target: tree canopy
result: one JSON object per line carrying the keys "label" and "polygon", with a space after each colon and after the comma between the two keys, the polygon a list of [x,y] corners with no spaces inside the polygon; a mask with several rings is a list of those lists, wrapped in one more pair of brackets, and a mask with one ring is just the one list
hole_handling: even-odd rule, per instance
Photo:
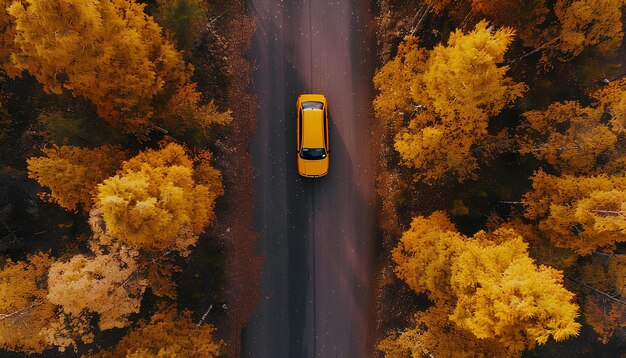
{"label": "tree canopy", "polygon": [[20,351],[28,353],[39,353],[53,346],[46,339],[44,332],[49,323],[55,316],[55,306],[48,301],[46,297],[47,293],[46,276],[49,268],[53,261],[47,254],[30,255],[27,260],[16,262],[8,260],[0,271],[0,347],[12,351]]}
{"label": "tree canopy", "polygon": [[533,190],[525,194],[522,201],[526,210],[525,216],[530,219],[539,221],[539,228],[558,247],[570,248],[581,255],[587,255],[596,250],[615,250],[615,244],[626,241],[626,220],[623,215],[626,210],[626,178],[623,174],[610,176],[603,174],[595,176],[581,177],[566,175],[557,176],[538,171],[532,176]]}
{"label": "tree canopy", "polygon": [[[504,55],[514,37],[514,30],[504,27],[494,31],[487,22],[483,21],[476,25],[475,29],[467,33],[458,30],[452,33],[446,45],[439,44],[431,51],[420,50],[417,40],[410,38],[402,45],[397,56],[377,72],[374,81],[375,85],[381,92],[375,99],[375,107],[378,117],[395,124],[398,128],[394,146],[400,155],[402,165],[416,169],[415,179],[430,182],[441,178],[447,174],[452,174],[460,181],[471,178],[478,165],[473,151],[488,135],[489,118],[496,115],[506,106],[522,95],[526,87],[505,76],[509,67],[500,65],[504,59]],[[408,120],[408,125],[396,125],[402,119]]]}
{"label": "tree canopy", "polygon": [[414,219],[409,230],[404,233],[399,244],[393,251],[393,259],[396,264],[396,274],[417,293],[426,293],[439,309],[449,310],[448,320],[456,329],[468,331],[478,340],[491,340],[510,352],[520,352],[537,344],[545,344],[550,337],[561,341],[578,334],[580,326],[575,320],[578,316],[578,306],[572,302],[574,295],[564,288],[562,272],[546,266],[537,266],[528,255],[528,246],[514,230],[501,228],[491,232],[480,231],[470,238],[459,233],[443,212],[435,212],[429,217],[418,217]]}
{"label": "tree canopy", "polygon": [[80,203],[87,209],[91,207],[96,190],[96,186],[105,179],[113,175],[125,158],[125,154],[120,148],[109,145],[105,145],[91,149],[72,146],[54,146],[42,150],[44,157],[32,157],[27,160],[29,177],[38,181],[40,185],[50,189],[50,194],[42,193],[42,197],[58,204],[66,210],[75,210]]}
{"label": "tree canopy", "polygon": [[112,350],[101,352],[94,356],[105,358],[140,357],[188,357],[209,358],[219,356],[220,350],[225,345],[223,341],[215,339],[213,334],[215,329],[212,325],[194,323],[191,317],[191,312],[183,311],[180,315],[174,306],[163,307],[155,313],[148,322],[139,322],[138,327],[129,331]]}
{"label": "tree canopy", "polygon": [[170,143],[157,150],[146,150],[122,164],[120,172],[98,185],[97,205],[102,212],[107,230],[112,236],[133,247],[151,250],[184,249],[177,246],[176,239],[188,237],[187,233],[199,235],[214,218],[215,201],[223,192],[220,173],[209,164],[210,153],[200,157],[195,166],[192,160],[181,145]]}

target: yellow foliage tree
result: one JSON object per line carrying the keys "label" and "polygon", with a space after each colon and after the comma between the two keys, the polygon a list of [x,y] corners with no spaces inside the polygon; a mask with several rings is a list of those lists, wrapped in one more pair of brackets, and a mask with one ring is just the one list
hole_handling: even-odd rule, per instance
{"label": "yellow foliage tree", "polygon": [[104,181],[98,188],[97,204],[103,215],[107,231],[113,236],[133,247],[150,250],[183,249],[176,241],[177,238],[189,238],[188,234],[180,235],[186,231],[198,236],[214,218],[215,201],[223,192],[220,173],[209,164],[210,155],[207,151],[195,166],[183,147],[177,144],[171,143],[158,150],[147,150],[122,164],[122,168],[117,175]]}
{"label": "yellow foliage tree", "polygon": [[570,267],[575,264],[578,256],[574,251],[568,248],[556,247],[547,236],[542,233],[537,226],[526,222],[519,218],[506,221],[499,219],[492,224],[488,224],[491,230],[498,228],[512,229],[525,239],[523,240],[528,243],[530,257],[534,258],[539,264],[547,265],[559,269],[563,270]]}
{"label": "yellow foliage tree", "polygon": [[568,60],[580,54],[586,47],[601,44],[605,47],[618,47],[623,37],[622,26],[622,8],[624,4],[624,0],[557,0],[554,6],[554,12],[558,20],[557,33],[555,37],[547,43],[548,47],[558,52],[561,60]]}
{"label": "yellow foliage tree", "polygon": [[28,257],[28,261],[20,262],[15,262],[8,260],[0,271],[0,345],[3,349],[28,353],[39,353],[52,347],[44,335],[44,331],[49,323],[55,316],[55,306],[46,299],[47,289],[45,277],[53,260],[46,254],[36,254]]}
{"label": "yellow foliage tree", "polygon": [[470,331],[478,338],[495,338],[506,347],[514,351],[521,351],[539,344],[545,344],[551,336],[558,342],[578,334],[580,325],[574,321],[578,316],[578,306],[571,302],[575,296],[562,285],[563,277],[561,272],[546,266],[536,266],[533,259],[528,256],[527,245],[517,233],[509,229],[499,229],[489,234],[480,231],[452,263],[452,271],[451,284],[457,300],[453,314],[449,316],[451,321]]}
{"label": "yellow foliage tree", "polygon": [[[153,294],[159,297],[167,296],[172,299],[176,299],[176,283],[173,278],[173,274],[181,271],[180,267],[176,264],[176,259],[175,255],[165,255],[160,252],[144,252],[143,254],[135,257],[137,270],[134,274],[147,279],[147,285],[151,290]],[[91,250],[98,255],[104,254],[119,245],[119,241],[108,232],[105,223],[102,212],[97,208],[93,208],[90,212],[88,221],[93,234],[90,243]],[[189,246],[195,243],[197,236],[186,232],[189,230],[184,230],[187,238],[183,240],[184,234],[179,234],[176,240],[177,244],[175,248],[179,253],[179,255],[185,257],[190,253]]]}
{"label": "yellow foliage tree", "polygon": [[373,79],[374,85],[380,92],[374,100],[373,104],[377,118],[393,128],[397,130],[402,128],[404,118],[415,112],[419,107],[412,101],[411,92],[412,79],[423,71],[423,67],[427,59],[428,51],[419,47],[419,38],[410,36],[399,45],[396,56],[377,71]]}
{"label": "yellow foliage tree", "polygon": [[532,175],[533,190],[525,194],[522,200],[525,208],[525,216],[533,220],[538,220],[540,230],[558,247],[570,248],[580,255],[586,255],[596,250],[613,250],[616,243],[626,241],[626,176],[622,175],[609,176],[603,175],[584,177],[579,177],[570,175],[556,176],[540,171]]}
{"label": "yellow foliage tree", "polygon": [[514,36],[514,31],[508,27],[493,31],[487,22],[481,21],[474,30],[466,34],[459,30],[451,34],[446,46],[440,44],[427,54],[417,46],[417,40],[409,38],[396,58],[384,66],[376,75],[375,85],[382,93],[374,100],[378,116],[396,124],[407,112],[411,122],[396,135],[394,147],[400,154],[402,165],[420,170],[415,175],[416,180],[434,181],[451,172],[461,181],[471,177],[478,165],[471,149],[488,136],[487,128],[490,117],[498,113],[525,91],[525,85],[517,83],[505,76],[508,66],[498,66],[504,59],[504,55]]}
{"label": "yellow foliage tree", "polygon": [[14,51],[15,24],[14,19],[7,11],[7,7],[17,0],[0,0],[0,28],[3,30],[0,33],[0,64],[5,72],[11,76],[15,76],[19,74],[19,72],[15,67],[11,60],[11,56]]}
{"label": "yellow foliage tree", "polygon": [[163,38],[161,29],[152,18],[143,13],[145,5],[125,0],[100,1],[54,0],[26,0],[13,2],[7,12],[14,18],[15,28],[13,63],[20,70],[27,70],[50,92],[61,93],[64,89],[86,98],[95,104],[99,115],[111,123],[129,131],[137,131],[143,129],[153,112],[152,102],[164,94],[170,94],[189,81],[191,68],[185,65],[180,54],[171,43]]}
{"label": "yellow foliage tree", "polygon": [[618,80],[613,81],[606,86],[592,93],[591,95],[605,111],[611,115],[610,123],[614,132],[618,133],[622,135],[626,135],[626,77]]}
{"label": "yellow foliage tree", "polygon": [[420,216],[413,219],[410,229],[404,232],[399,244],[392,250],[392,258],[396,264],[395,271],[397,276],[405,282],[417,293],[426,293],[435,302],[445,302],[451,300],[450,272],[449,268],[452,257],[458,252],[463,250],[457,246],[463,245],[462,237],[457,231],[445,213],[439,211],[432,214],[427,218]]}
{"label": "yellow foliage tree", "polygon": [[546,161],[562,173],[573,174],[589,174],[596,171],[600,157],[604,162],[611,162],[620,156],[616,145],[618,137],[602,119],[604,111],[599,108],[581,107],[578,102],[571,101],[560,103],[552,103],[545,112],[536,110],[523,113],[528,123],[527,133],[521,139],[521,153],[531,154],[540,159]]}
{"label": "yellow foliage tree", "polygon": [[99,314],[99,326],[100,330],[125,327],[130,324],[128,319],[129,315],[139,312],[141,302],[147,283],[138,272],[138,266],[136,260],[137,252],[118,245],[117,249],[113,250],[107,254],[101,253],[91,257],[80,255],[73,256],[68,262],[58,262],[53,264],[50,269],[48,279],[49,292],[47,298],[53,303],[61,306],[64,312],[76,316],[87,313],[85,310]]}
{"label": "yellow foliage tree", "polygon": [[93,202],[92,198],[96,192],[96,185],[114,174],[125,157],[125,153],[116,147],[108,145],[97,147],[93,149],[70,146],[43,148],[44,157],[33,157],[27,160],[29,177],[38,181],[40,185],[50,188],[50,193],[40,195],[45,199],[58,204],[67,210],[76,210],[78,204],[82,204],[85,208],[89,208]]}
{"label": "yellow foliage tree", "polygon": [[608,298],[607,296],[615,297],[617,300],[626,298],[626,255],[612,255],[607,258],[608,263],[606,263],[596,257],[590,262],[584,265],[582,269],[582,281],[586,284],[598,291],[606,293],[606,296],[595,292],[589,292],[585,298],[584,313],[585,321],[597,332],[599,341],[606,345],[618,330],[626,328],[626,311],[622,304]]}
{"label": "yellow foliage tree", "polygon": [[415,326],[397,334],[393,333],[380,342],[377,348],[389,358],[398,358],[413,357],[418,358],[431,356],[436,357],[465,358],[507,358],[520,356],[520,352],[509,349],[493,338],[478,339],[472,332],[451,323],[448,318],[453,312],[449,305],[438,303],[423,312],[417,312],[415,316]]}
{"label": "yellow foliage tree", "polygon": [[208,358],[218,356],[225,343],[221,340],[216,340],[214,336],[215,328],[209,324],[198,324],[192,321],[190,312],[185,310],[179,315],[174,307],[167,307],[159,310],[152,317],[149,322],[140,322],[138,326],[125,335],[113,349],[99,353],[92,357],[109,358],[140,357],[187,357]]}
{"label": "yellow foliage tree", "polygon": [[442,309],[449,309],[451,313],[446,316],[454,327],[471,332],[476,339],[493,339],[511,352],[520,352],[537,344],[544,344],[550,336],[559,342],[577,334],[580,326],[575,320],[578,315],[578,306],[572,303],[573,295],[563,287],[561,272],[545,266],[536,266],[533,260],[528,256],[527,245],[515,231],[508,229],[498,229],[490,233],[480,232],[469,238],[459,234],[443,212],[436,212],[428,218],[420,217],[414,219],[410,229],[402,235],[400,244],[393,250],[393,258],[397,265],[396,274],[418,293],[425,292]]}
{"label": "yellow foliage tree", "polygon": [[201,105],[200,93],[197,91],[195,83],[189,83],[180,88],[169,100],[163,111],[158,114],[162,124],[168,131],[175,135],[182,136],[186,138],[194,138],[199,142],[211,136],[211,128],[217,125],[224,125],[230,123],[232,119],[230,111],[223,112],[219,112],[213,100],[205,105]]}

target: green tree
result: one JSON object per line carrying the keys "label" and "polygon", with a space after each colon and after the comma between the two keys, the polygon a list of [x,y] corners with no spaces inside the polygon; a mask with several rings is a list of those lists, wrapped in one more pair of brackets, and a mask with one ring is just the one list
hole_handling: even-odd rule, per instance
{"label": "green tree", "polygon": [[192,49],[195,42],[206,25],[208,6],[206,0],[157,0],[157,10],[155,15],[155,19],[165,30],[169,32],[180,48],[185,50],[189,54]]}

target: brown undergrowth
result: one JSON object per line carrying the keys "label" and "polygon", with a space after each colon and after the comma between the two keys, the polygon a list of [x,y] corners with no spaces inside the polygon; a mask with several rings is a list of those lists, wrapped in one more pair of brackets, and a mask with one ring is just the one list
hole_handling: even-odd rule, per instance
{"label": "brown undergrowth", "polygon": [[255,21],[247,13],[243,0],[229,2],[228,8],[229,16],[232,20],[229,25],[227,34],[228,72],[231,79],[227,99],[228,108],[232,111],[233,122],[229,131],[219,145],[221,149],[216,157],[217,165],[222,172],[226,193],[224,199],[224,208],[218,221],[212,230],[222,245],[225,255],[225,284],[220,295],[226,299],[226,318],[219,329],[227,343],[224,354],[235,357],[240,355],[241,342],[241,330],[249,321],[255,309],[258,296],[259,277],[263,259],[255,254],[257,235],[252,229],[252,221],[254,206],[253,168],[247,149],[251,137],[255,130],[255,114],[257,107],[255,97],[247,93],[251,77],[251,67],[244,56],[249,48],[255,28]]}

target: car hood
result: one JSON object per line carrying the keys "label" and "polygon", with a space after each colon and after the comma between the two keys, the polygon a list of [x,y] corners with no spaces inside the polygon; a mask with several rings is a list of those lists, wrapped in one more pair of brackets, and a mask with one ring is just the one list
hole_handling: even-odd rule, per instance
{"label": "car hood", "polygon": [[319,176],[324,175],[328,172],[329,164],[329,158],[327,157],[323,159],[317,160],[306,160],[298,157],[298,167],[300,174],[308,176]]}

